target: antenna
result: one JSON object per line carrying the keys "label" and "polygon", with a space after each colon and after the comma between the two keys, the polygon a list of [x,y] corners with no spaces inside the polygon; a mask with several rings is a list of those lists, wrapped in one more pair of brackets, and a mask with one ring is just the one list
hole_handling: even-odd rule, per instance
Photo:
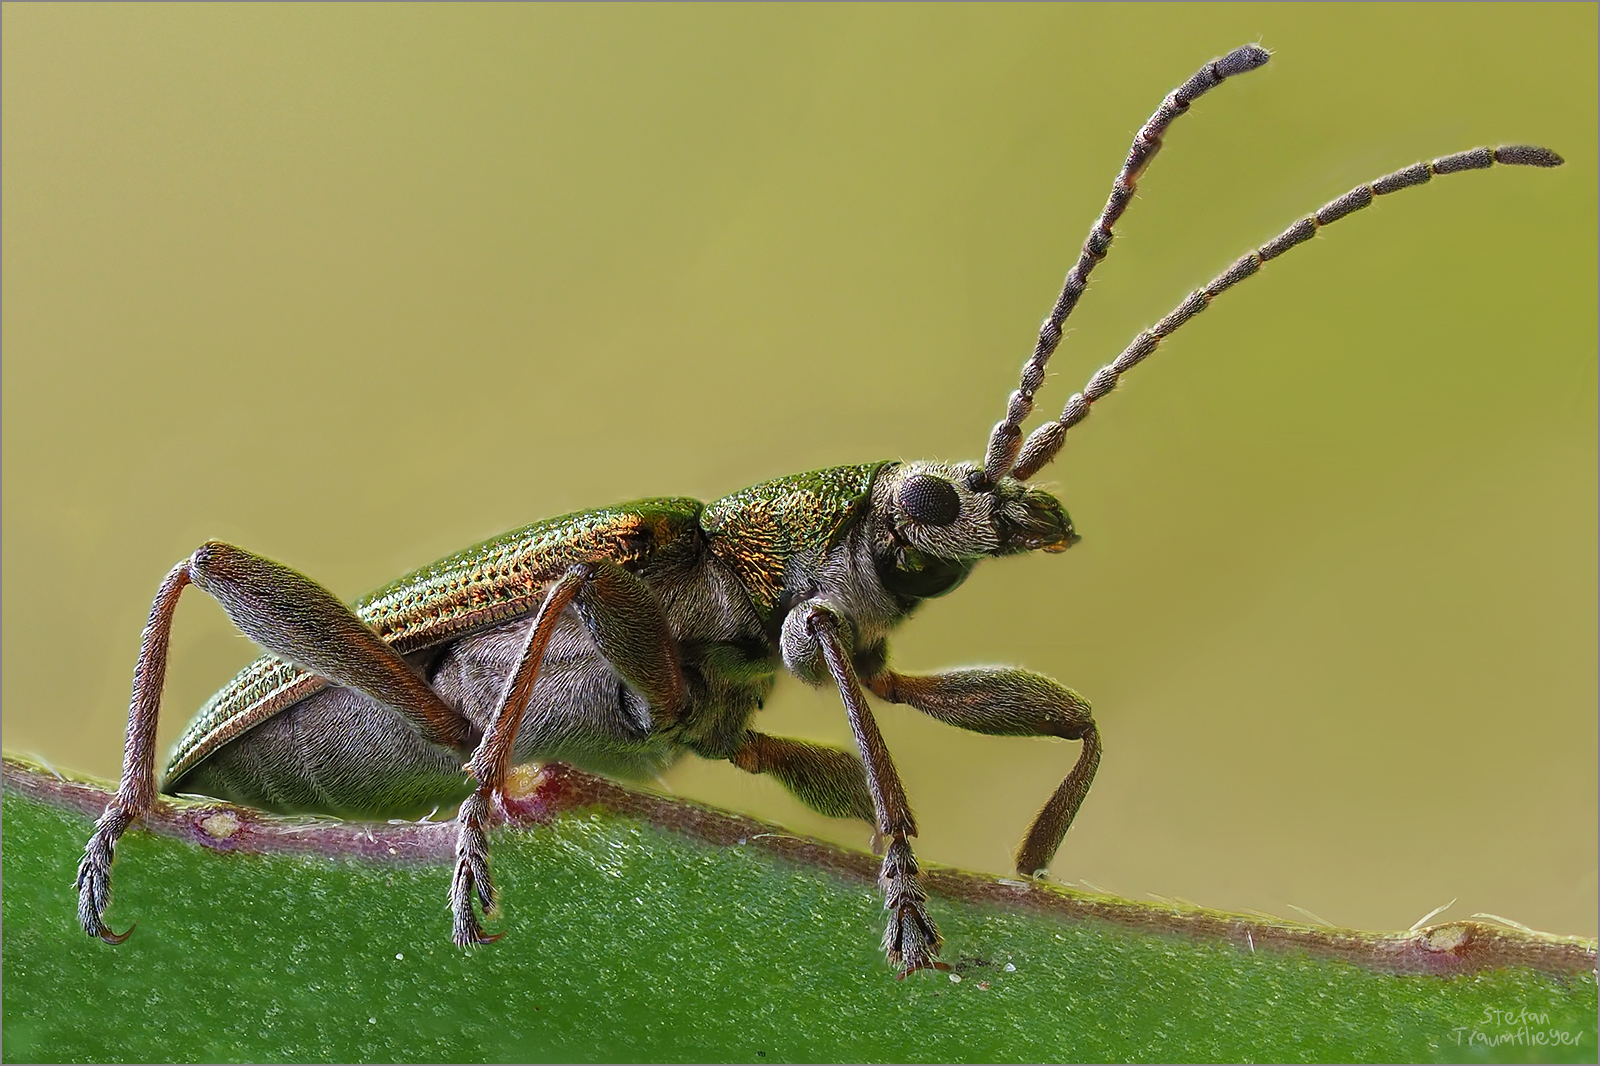
{"label": "antenna", "polygon": [[1044,382],[1045,367],[1062,337],[1062,326],[1086,288],[1091,270],[1107,255],[1113,238],[1112,228],[1134,197],[1139,177],[1161,147],[1164,130],[1198,98],[1229,77],[1263,67],[1271,53],[1257,45],[1245,45],[1207,64],[1169,95],[1139,130],[1105,205],[1085,241],[1078,260],[1066,276],[1061,293],[1043,324],[1033,353],[1023,367],[1019,388],[1010,395],[1006,416],[992,430],[982,471],[972,476],[970,487],[975,491],[985,491],[1010,470],[1018,457],[1022,424],[1032,412],[1034,395]]}
{"label": "antenna", "polygon": [[[1538,146],[1516,145],[1478,148],[1412,165],[1357,187],[1299,221],[1255,251],[1240,258],[1203,288],[1193,292],[1152,328],[1141,332],[1114,361],[1095,372],[1082,391],[1070,397],[1059,419],[1036,428],[1021,447],[1012,476],[1025,481],[1055,458],[1061,447],[1067,430],[1088,416],[1091,405],[1114,389],[1121,375],[1155,351],[1160,343],[1202,310],[1219,294],[1257,272],[1262,264],[1309,240],[1318,229],[1370,205],[1375,197],[1429,182],[1433,176],[1487,168],[1494,164],[1545,167],[1561,166],[1564,160],[1552,150]],[[991,441],[991,460],[995,450]]]}

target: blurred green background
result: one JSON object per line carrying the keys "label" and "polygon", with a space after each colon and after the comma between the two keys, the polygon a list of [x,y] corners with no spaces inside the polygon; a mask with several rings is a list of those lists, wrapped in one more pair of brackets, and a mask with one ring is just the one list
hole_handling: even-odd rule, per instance
{"label": "blurred green background", "polygon": [[[3,685],[5,745],[77,770],[116,775],[140,630],[160,576],[206,537],[222,537],[297,566],[349,599],[451,550],[536,518],[645,495],[717,496],[773,475],[882,457],[976,457],[1136,129],[1167,91],[1216,54],[1259,40],[1275,61],[1209,94],[1169,135],[1059,351],[1040,411],[1050,411],[1135,334],[1242,252],[1356,183],[1422,159],[1487,143],[1541,142],[1567,157],[1564,170],[1466,173],[1378,202],[1233,291],[1129,377],[1047,471],[1086,539],[1068,554],[994,562],[905,627],[894,649],[903,669],[1008,661],[1050,673],[1093,699],[1107,750],[1098,781],[1054,868],[1060,880],[1364,927],[1400,928],[1458,896],[1446,918],[1487,911],[1555,932],[1596,934],[1596,10],[1594,6],[482,7],[5,5],[3,16]],[[1075,744],[973,737],[890,706],[879,713],[921,819],[923,858],[1004,873],[1025,825],[1076,755]],[[175,626],[163,749],[206,695],[256,654],[209,599],[191,592]],[[864,846],[866,827],[811,816],[768,780],[692,762],[668,776],[672,790]],[[847,741],[837,697],[786,682],[762,719],[767,730]]]}

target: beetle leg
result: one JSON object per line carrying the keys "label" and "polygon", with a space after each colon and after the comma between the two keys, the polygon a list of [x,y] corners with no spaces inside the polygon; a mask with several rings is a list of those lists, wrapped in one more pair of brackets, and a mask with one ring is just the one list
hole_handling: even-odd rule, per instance
{"label": "beetle leg", "polygon": [[503,788],[512,763],[517,731],[530,703],[545,651],[565,609],[570,605],[584,623],[599,652],[621,679],[647,697],[653,725],[657,729],[676,721],[683,707],[685,687],[675,645],[660,602],[642,580],[613,562],[601,561],[575,565],[550,587],[530,629],[513,672],[505,684],[499,707],[466,769],[480,784],[460,808],[456,863],[450,896],[454,942],[463,947],[491,942],[499,937],[485,934],[473,908],[474,895],[485,912],[493,908],[495,894],[488,866],[488,843],[485,828],[494,794]]}
{"label": "beetle leg", "polygon": [[623,682],[646,698],[650,711],[652,731],[658,731],[677,722],[683,710],[686,688],[677,650],[661,599],[638,577],[614,562],[603,560],[581,565],[587,575],[572,605],[575,612],[584,623],[598,651]]}
{"label": "beetle leg", "polygon": [[156,728],[167,659],[171,622],[182,589],[190,582],[188,559],[170,570],[158,589],[141,641],[141,648],[135,671],[121,781],[117,793],[103,813],[86,845],[74,885],[79,891],[78,917],[85,932],[110,944],[120,944],[133,930],[116,935],[104,924],[102,916],[110,901],[110,876],[116,843],[130,823],[149,809],[155,794],[154,767]]}
{"label": "beetle leg", "polygon": [[216,540],[203,545],[189,560],[190,580],[214,597],[243,632],[268,651],[303,666],[338,685],[363,692],[411,720],[428,741],[460,749],[474,730],[468,718],[446,704],[388,643],[329,591],[295,570]]}
{"label": "beetle leg", "polygon": [[460,748],[472,728],[465,717],[445,704],[385,641],[330,592],[294,570],[225,543],[213,541],[203,545],[166,575],[157,593],[143,636],[134,678],[121,782],[86,847],[77,878],[80,923],[88,934],[114,944],[127,936],[111,933],[101,920],[110,898],[110,873],[116,843],[129,824],[149,810],[155,795],[155,738],[172,620],[182,588],[191,583],[214,596],[240,630],[270,652],[300,664],[339,685],[359,689],[410,719],[429,741]]}
{"label": "beetle leg", "polygon": [[890,918],[882,944],[890,962],[902,965],[901,977],[920,969],[949,969],[936,958],[942,939],[925,907],[927,896],[918,877],[919,869],[908,838],[916,835],[916,824],[891,756],[867,704],[855,671],[840,617],[823,604],[813,603],[795,610],[804,610],[804,628],[816,641],[827,668],[839,690],[865,766],[867,782],[876,813],[877,830],[887,842],[879,877]]}
{"label": "beetle leg", "polygon": [[810,808],[830,817],[857,818],[872,824],[876,822],[874,803],[860,758],[842,750],[801,740],[748,732],[728,760],[746,772],[771,774],[789,791]]}
{"label": "beetle leg", "polygon": [[1101,756],[1101,742],[1086,699],[1047,677],[1018,669],[980,668],[953,671],[925,677],[910,676],[884,670],[867,681],[873,692],[889,702],[904,703],[946,723],[975,732],[994,735],[1051,736],[1082,740],[1083,746],[1076,764],[1036,817],[1016,855],[1016,869],[1024,876],[1039,876],[1050,863],[1092,784]]}
{"label": "beetle leg", "polygon": [[492,942],[500,936],[485,934],[473,909],[472,898],[475,893],[485,913],[494,907],[494,891],[488,868],[488,845],[485,826],[493,793],[503,785],[511,763],[518,726],[531,697],[543,656],[562,614],[581,588],[585,577],[581,567],[575,567],[550,587],[525,640],[516,668],[507,682],[499,707],[466,769],[481,783],[461,805],[458,815],[457,859],[450,894],[454,942],[461,947]]}

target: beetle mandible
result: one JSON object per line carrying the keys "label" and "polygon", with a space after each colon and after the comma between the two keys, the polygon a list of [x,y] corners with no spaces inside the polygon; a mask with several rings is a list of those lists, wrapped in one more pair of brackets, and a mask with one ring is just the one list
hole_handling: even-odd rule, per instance
{"label": "beetle mandible", "polygon": [[[1167,96],[1138,133],[978,463],[876,462],[777,478],[707,504],[681,497],[643,500],[534,523],[425,567],[349,606],[297,571],[222,542],[207,542],[168,573],[153,602],[135,670],[121,783],[88,842],[77,876],[80,922],[89,935],[121,943],[104,922],[116,841],[156,798],[154,747],[171,622],[182,588],[192,583],[215,597],[238,628],[268,651],[210,699],[175,746],[161,791],[196,793],[274,810],[372,818],[410,816],[459,802],[457,856],[449,896],[457,945],[489,943],[475,907],[493,908],[485,828],[513,761],[561,759],[608,773],[656,773],[685,752],[773,776],[811,809],[874,824],[888,921],[882,947],[901,973],[944,966],[910,842],[918,826],[865,692],[977,733],[1081,740],[1078,759],[1033,822],[1015,856],[1019,874],[1035,877],[1050,863],[1087,794],[1101,759],[1101,741],[1087,700],[1051,679],[1021,669],[981,668],[910,677],[890,669],[886,636],[924,600],[954,591],[982,558],[1034,551],[1061,552],[1079,539],[1060,501],[1027,482],[1059,453],[1066,433],[1134,366],[1219,295],[1329,224],[1383,196],[1444,175],[1498,164],[1555,167],[1563,160],[1541,146],[1479,148],[1407,167],[1351,190],[1240,259],[1134,340],[1066,403],[1060,417],[1021,437],[1052,353],[1168,125],[1210,88],[1268,62],[1267,50],[1250,44],[1209,63]],[[860,755],[749,728],[782,666],[806,683],[838,688]]]}

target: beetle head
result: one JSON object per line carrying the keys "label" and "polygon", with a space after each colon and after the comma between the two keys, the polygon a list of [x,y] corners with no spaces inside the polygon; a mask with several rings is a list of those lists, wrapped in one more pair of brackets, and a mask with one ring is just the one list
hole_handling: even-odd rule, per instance
{"label": "beetle head", "polygon": [[980,558],[1038,550],[1061,552],[1079,539],[1063,506],[1050,493],[1004,476],[985,489],[972,489],[974,465],[915,461],[886,468],[874,482],[871,508],[879,526],[880,572],[887,587],[900,594],[925,599],[954,589]]}

